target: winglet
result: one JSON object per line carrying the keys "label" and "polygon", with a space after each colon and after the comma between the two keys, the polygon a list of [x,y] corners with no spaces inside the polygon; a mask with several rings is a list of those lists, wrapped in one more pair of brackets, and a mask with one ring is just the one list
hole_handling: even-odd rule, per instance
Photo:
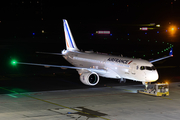
{"label": "winglet", "polygon": [[173,57],[173,48],[171,48],[169,54],[169,56]]}

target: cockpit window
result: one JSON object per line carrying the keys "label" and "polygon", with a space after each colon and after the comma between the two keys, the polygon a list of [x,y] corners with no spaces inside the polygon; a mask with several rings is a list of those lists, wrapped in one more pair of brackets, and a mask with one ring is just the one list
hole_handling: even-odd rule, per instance
{"label": "cockpit window", "polygon": [[141,66],[140,69],[141,70],[145,70],[145,66]]}
{"label": "cockpit window", "polygon": [[155,70],[155,67],[153,66],[149,67],[151,66],[142,66],[141,65],[140,70],[151,70],[149,71]]}
{"label": "cockpit window", "polygon": [[146,66],[146,70],[152,70],[152,68],[148,66]]}
{"label": "cockpit window", "polygon": [[157,69],[153,66],[152,65],[152,70],[156,70]]}

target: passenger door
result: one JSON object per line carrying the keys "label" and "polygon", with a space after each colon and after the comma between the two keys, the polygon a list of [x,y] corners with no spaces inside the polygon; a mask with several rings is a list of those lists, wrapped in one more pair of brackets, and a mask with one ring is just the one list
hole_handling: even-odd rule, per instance
{"label": "passenger door", "polygon": [[131,74],[134,75],[136,74],[136,67],[137,67],[136,63],[133,63],[131,69]]}

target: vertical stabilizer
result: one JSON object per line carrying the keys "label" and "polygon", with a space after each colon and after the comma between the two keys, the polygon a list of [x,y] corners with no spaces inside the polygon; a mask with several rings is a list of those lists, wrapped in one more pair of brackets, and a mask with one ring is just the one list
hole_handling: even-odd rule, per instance
{"label": "vertical stabilizer", "polygon": [[79,50],[76,45],[73,37],[70,29],[68,23],[66,19],[63,19],[63,23],[65,36],[66,48],[67,50],[74,51],[79,51]]}

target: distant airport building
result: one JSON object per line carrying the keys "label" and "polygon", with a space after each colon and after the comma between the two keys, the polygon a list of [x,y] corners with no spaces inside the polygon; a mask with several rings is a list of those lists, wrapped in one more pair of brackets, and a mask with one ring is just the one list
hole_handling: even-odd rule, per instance
{"label": "distant airport building", "polygon": [[97,34],[110,34],[110,31],[96,31]]}

